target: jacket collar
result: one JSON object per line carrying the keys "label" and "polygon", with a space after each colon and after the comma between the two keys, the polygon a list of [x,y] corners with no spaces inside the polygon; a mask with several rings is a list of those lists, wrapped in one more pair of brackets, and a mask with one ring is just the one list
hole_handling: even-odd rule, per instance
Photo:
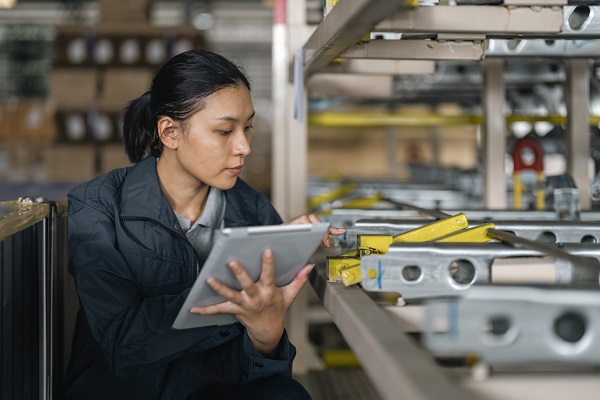
{"label": "jacket collar", "polygon": [[[128,169],[128,173],[124,180],[121,201],[121,217],[151,218],[171,227],[178,225],[178,221],[159,183],[156,166],[157,158],[153,156],[149,156]],[[241,182],[237,182],[235,186],[231,189],[224,191],[226,200],[225,225],[229,227],[246,226],[251,224],[241,210],[235,196],[230,196],[229,191],[238,192],[239,188]]]}
{"label": "jacket collar", "polygon": [[129,171],[124,181],[121,202],[121,216],[126,217],[141,217],[154,219],[171,226],[178,222],[167,199],[160,186],[158,178],[156,166],[157,158],[153,156],[148,156],[129,169]]}

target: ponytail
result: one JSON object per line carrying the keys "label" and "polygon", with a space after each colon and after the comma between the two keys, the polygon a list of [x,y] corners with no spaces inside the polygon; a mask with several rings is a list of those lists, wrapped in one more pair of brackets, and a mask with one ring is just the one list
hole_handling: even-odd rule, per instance
{"label": "ponytail", "polygon": [[130,102],[124,112],[123,121],[123,136],[126,153],[130,161],[135,163],[140,161],[149,153],[156,156],[160,155],[162,149],[162,145],[157,134],[156,123],[152,114],[150,104],[151,97],[149,92],[147,92],[140,97]]}

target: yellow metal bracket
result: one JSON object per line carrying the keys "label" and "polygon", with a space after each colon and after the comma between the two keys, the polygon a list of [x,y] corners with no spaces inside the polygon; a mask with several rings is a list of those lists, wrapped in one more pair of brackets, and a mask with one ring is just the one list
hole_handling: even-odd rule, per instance
{"label": "yellow metal bracket", "polygon": [[[360,267],[360,260],[361,256],[371,254],[386,254],[393,242],[425,242],[448,236],[464,230],[468,227],[468,223],[465,213],[460,213],[401,234],[395,236],[389,235],[357,235],[357,249],[335,256],[327,257],[327,268],[329,279],[333,281],[342,281],[346,286],[361,282],[362,279]],[[463,241],[470,237],[480,241],[483,230],[477,229],[463,234]]]}

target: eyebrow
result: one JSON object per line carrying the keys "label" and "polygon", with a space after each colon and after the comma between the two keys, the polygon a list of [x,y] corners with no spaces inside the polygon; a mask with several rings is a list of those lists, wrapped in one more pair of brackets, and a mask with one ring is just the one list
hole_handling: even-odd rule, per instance
{"label": "eyebrow", "polygon": [[[229,116],[225,116],[223,117],[219,117],[215,119],[220,120],[235,122],[239,122],[239,120],[237,118]],[[256,112],[255,110],[246,121],[247,121],[251,119],[255,116]]]}

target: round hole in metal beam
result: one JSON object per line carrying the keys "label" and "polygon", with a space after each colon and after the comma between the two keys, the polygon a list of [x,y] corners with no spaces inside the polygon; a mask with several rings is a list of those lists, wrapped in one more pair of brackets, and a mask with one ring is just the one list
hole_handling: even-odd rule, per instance
{"label": "round hole in metal beam", "polygon": [[589,19],[591,11],[589,6],[581,5],[575,8],[571,14],[568,19],[568,24],[571,29],[576,31],[581,30],[586,21]]}
{"label": "round hole in metal beam", "polygon": [[509,39],[506,44],[508,49],[512,51],[515,51],[518,47],[521,42],[521,39]]}
{"label": "round hole in metal beam", "polygon": [[419,279],[421,275],[421,268],[418,266],[409,265],[411,266],[405,266],[402,271],[402,275],[405,280],[411,282],[413,282]]}
{"label": "round hole in metal beam", "polygon": [[590,235],[586,235],[581,239],[581,243],[585,243],[596,244],[597,242],[596,238],[594,236]]}
{"label": "round hole in metal beam", "polygon": [[586,320],[581,314],[574,312],[566,312],[554,320],[554,331],[559,338],[570,343],[576,343],[582,339],[586,331]]}
{"label": "round hole in metal beam", "polygon": [[537,241],[544,243],[556,243],[557,239],[556,235],[554,233],[547,231],[545,232],[544,232],[538,237]]}
{"label": "round hole in metal beam", "polygon": [[509,318],[505,316],[493,316],[487,320],[484,326],[484,332],[492,336],[496,337],[505,335],[511,327],[511,322]]}
{"label": "round hole in metal beam", "polygon": [[475,269],[473,265],[469,260],[460,259],[452,262],[449,267],[449,272],[452,279],[457,283],[462,285],[466,285],[470,284],[474,281],[475,275]]}

